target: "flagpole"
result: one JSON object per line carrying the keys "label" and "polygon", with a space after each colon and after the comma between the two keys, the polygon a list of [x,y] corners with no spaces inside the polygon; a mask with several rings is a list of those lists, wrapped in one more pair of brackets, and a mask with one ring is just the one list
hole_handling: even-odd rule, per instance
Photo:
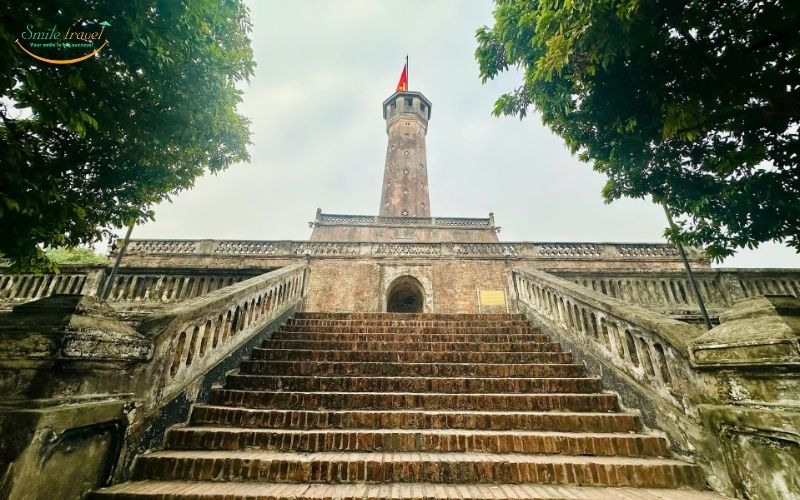
{"label": "flagpole", "polygon": [[409,73],[409,58],[407,54],[406,59],[406,75],[407,89],[405,90],[408,90],[409,86],[408,87]]}

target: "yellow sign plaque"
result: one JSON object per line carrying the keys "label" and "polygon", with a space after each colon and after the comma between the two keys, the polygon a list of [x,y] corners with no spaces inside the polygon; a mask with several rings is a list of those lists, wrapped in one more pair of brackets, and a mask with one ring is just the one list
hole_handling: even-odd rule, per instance
{"label": "yellow sign plaque", "polygon": [[504,306],[506,302],[505,298],[505,294],[503,290],[480,290],[480,301],[483,306]]}

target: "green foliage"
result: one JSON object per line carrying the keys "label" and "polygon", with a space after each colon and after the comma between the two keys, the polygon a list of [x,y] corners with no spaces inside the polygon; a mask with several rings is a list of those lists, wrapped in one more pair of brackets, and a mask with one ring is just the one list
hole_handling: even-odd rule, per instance
{"label": "green foliage", "polygon": [[55,264],[103,264],[107,263],[107,258],[97,254],[90,248],[79,247],[73,248],[58,247],[46,250],[45,253],[46,257]]}
{"label": "green foliage", "polygon": [[[235,110],[242,97],[235,84],[251,77],[255,65],[248,35],[250,28],[249,14],[240,0],[129,0],[121,3],[97,0],[37,2],[22,0],[0,5],[0,235],[0,252],[19,268],[40,268],[52,265],[40,248],[63,246],[72,247],[112,236],[107,228],[153,219],[152,206],[193,185],[195,179],[206,172],[217,172],[248,158],[249,122]],[[40,62],[23,53],[14,42],[29,25],[41,30],[81,26],[97,27],[103,21],[110,23],[103,33],[110,43],[98,56],[77,64],[56,65]],[[64,49],[52,49],[49,57]]]}
{"label": "green foliage", "polygon": [[494,27],[478,29],[476,54],[483,82],[515,66],[525,72],[523,85],[498,99],[493,113],[525,117],[531,106],[541,114],[543,122],[564,139],[570,150],[609,178],[602,194],[607,202],[625,196],[666,202],[675,216],[682,216],[679,231],[667,235],[688,244],[705,245],[710,256],[720,258],[765,241],[785,241],[800,251],[800,61],[800,10],[793,1],[739,0],[495,0]]}

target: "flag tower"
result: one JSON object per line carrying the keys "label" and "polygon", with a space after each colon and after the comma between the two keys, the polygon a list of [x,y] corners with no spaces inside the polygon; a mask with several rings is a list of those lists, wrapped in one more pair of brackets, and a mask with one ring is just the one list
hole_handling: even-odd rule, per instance
{"label": "flag tower", "polygon": [[404,66],[394,94],[383,103],[383,115],[386,122],[388,140],[379,216],[395,217],[430,217],[430,206],[428,186],[426,148],[426,138],[428,122],[431,115],[431,102],[420,92],[408,90],[408,57]]}

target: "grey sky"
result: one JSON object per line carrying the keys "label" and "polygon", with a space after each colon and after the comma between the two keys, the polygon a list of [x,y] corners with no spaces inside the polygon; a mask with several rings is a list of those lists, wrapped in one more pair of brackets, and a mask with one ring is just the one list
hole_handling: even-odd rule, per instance
{"label": "grey sky", "polygon": [[[386,138],[380,103],[393,92],[407,52],[410,57],[410,89],[421,91],[434,103],[427,141],[431,206],[433,216],[485,216],[493,210],[504,241],[663,241],[664,216],[659,208],[645,201],[625,200],[604,206],[600,194],[604,178],[571,156],[558,138],[541,125],[537,117],[520,120],[494,117],[490,114],[495,97],[518,84],[519,75],[511,74],[482,86],[474,56],[476,27],[491,23],[492,3],[488,0],[419,0],[387,1],[330,0],[250,1],[251,5],[257,74],[246,89],[243,110],[252,120],[251,164],[234,166],[222,174],[199,179],[195,188],[156,208],[156,221],[135,229],[137,238],[307,239],[317,206],[329,213],[374,214],[378,211]],[[800,257],[789,248],[764,244],[758,251],[741,253],[725,262],[726,266],[799,267]]]}

